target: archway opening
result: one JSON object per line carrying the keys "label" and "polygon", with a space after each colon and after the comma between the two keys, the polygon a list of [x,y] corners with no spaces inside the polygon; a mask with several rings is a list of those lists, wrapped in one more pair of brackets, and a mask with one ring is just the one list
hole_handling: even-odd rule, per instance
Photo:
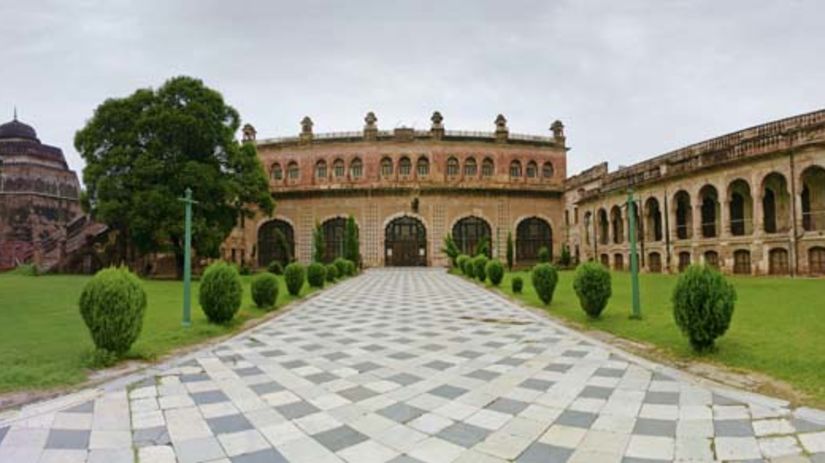
{"label": "archway opening", "polygon": [[610,213],[611,219],[611,224],[613,240],[613,244],[621,244],[624,240],[624,229],[622,217],[621,210],[619,206],[613,206]]}
{"label": "archway opening", "polygon": [[769,274],[774,275],[787,275],[789,272],[789,255],[787,250],[783,248],[774,248],[769,251]]}
{"label": "archway opening", "polygon": [[692,216],[690,196],[686,191],[682,190],[677,193],[674,198],[676,205],[675,211],[676,219],[676,235],[678,239],[689,239],[692,235]]}
{"label": "archway opening", "polygon": [[599,243],[604,245],[608,244],[609,226],[608,222],[607,213],[604,209],[599,209],[598,214],[597,220],[598,224]]}
{"label": "archway opening", "polygon": [[763,184],[763,194],[762,198],[763,208],[763,225],[765,233],[779,233],[786,232],[790,229],[791,203],[786,178],[781,174],[774,172],[765,177]]}
{"label": "archway opening", "polygon": [[661,258],[661,254],[657,252],[652,252],[648,254],[648,270],[653,273],[661,273],[662,269]]}
{"label": "archway opening", "polygon": [[802,179],[803,188],[801,195],[803,227],[806,231],[825,230],[825,169],[818,166],[813,166],[803,170]]}
{"label": "archway opening", "polygon": [[746,250],[738,250],[734,252],[734,265],[733,274],[751,274],[751,256],[750,251]]}
{"label": "archway opening", "polygon": [[279,219],[273,219],[261,225],[258,231],[258,240],[257,249],[259,266],[264,267],[275,261],[285,265],[293,260],[295,247],[293,227],[287,222]]}
{"label": "archway opening", "polygon": [[551,228],[547,221],[537,217],[531,217],[521,221],[517,226],[516,235],[516,259],[518,263],[523,264],[534,263],[538,261],[539,250],[543,247],[547,247],[551,261],[553,256],[552,233]]}
{"label": "archway opening", "polygon": [[460,219],[453,227],[452,232],[453,238],[456,244],[463,254],[474,255],[476,250],[481,242],[486,240],[489,251],[493,251],[488,247],[492,246],[491,239],[492,234],[490,225],[484,219],[473,216]]}
{"label": "archway opening", "polygon": [[705,265],[718,269],[719,267],[719,256],[717,252],[712,250],[704,252],[704,259]]}
{"label": "archway opening", "polygon": [[323,260],[328,263],[334,261],[336,258],[344,256],[344,247],[346,224],[346,219],[338,217],[324,221],[322,225],[325,246]]}
{"label": "archway opening", "polygon": [[811,247],[808,252],[809,274],[820,275],[825,274],[825,247]]}
{"label": "archway opening", "polygon": [[392,220],[385,229],[385,266],[427,266],[427,259],[426,227],[419,219],[409,216],[404,216]]}
{"label": "archway opening", "polygon": [[730,229],[732,235],[737,236],[750,235],[753,230],[753,201],[750,190],[749,184],[743,179],[737,179],[729,185],[729,193]]}
{"label": "archway opening", "polygon": [[712,238],[718,236],[718,222],[720,214],[720,207],[718,199],[718,193],[715,187],[711,185],[706,185],[699,191],[699,196],[701,204],[701,222],[702,236],[705,238]]}
{"label": "archway opening", "polygon": [[649,198],[646,202],[645,207],[646,211],[645,218],[645,232],[646,240],[651,241],[660,241],[663,239],[662,218],[658,199],[654,198]]}

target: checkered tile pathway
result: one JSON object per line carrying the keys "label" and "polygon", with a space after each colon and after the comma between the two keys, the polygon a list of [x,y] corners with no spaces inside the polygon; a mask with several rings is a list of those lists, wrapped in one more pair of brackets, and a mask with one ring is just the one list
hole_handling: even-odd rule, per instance
{"label": "checkered tile pathway", "polygon": [[825,426],[802,418],[780,402],[708,389],[683,376],[668,376],[658,366],[632,359],[530,313],[474,285],[438,270],[375,270],[327,290],[280,317],[239,336],[178,361],[126,387],[112,387],[93,392],[87,400],[57,408],[37,403],[14,419],[0,420],[0,462],[303,462],[571,462],[740,461],[825,462]]}

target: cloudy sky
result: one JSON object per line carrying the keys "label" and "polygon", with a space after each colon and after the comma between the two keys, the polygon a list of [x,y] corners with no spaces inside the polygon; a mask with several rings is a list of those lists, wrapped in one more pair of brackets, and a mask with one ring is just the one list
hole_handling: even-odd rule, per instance
{"label": "cloudy sky", "polygon": [[613,169],[687,144],[752,125],[825,107],[825,2],[819,0],[663,1],[659,0],[529,1],[514,0],[358,1],[82,0],[48,1],[0,0],[0,116],[8,120],[17,104],[21,119],[36,126],[42,141],[62,147],[73,169],[81,170],[83,164],[73,147],[73,136],[104,98],[127,95],[139,87],[157,86],[171,76],[185,74],[198,77],[219,91],[263,137],[295,135],[304,114],[313,117],[316,132],[360,130],[365,112],[374,110],[383,129],[404,125],[427,128],[432,110],[441,110],[448,129],[492,130],[495,115],[506,114],[512,132],[546,134],[553,119],[562,119],[567,127],[570,174],[607,159]]}

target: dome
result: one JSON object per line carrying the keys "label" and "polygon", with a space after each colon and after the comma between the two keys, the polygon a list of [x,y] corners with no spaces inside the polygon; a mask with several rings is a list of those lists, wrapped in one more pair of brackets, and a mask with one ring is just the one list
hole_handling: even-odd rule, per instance
{"label": "dome", "polygon": [[0,125],[0,140],[5,139],[27,139],[35,141],[38,141],[36,132],[33,127],[19,121],[15,117],[15,119],[7,123]]}

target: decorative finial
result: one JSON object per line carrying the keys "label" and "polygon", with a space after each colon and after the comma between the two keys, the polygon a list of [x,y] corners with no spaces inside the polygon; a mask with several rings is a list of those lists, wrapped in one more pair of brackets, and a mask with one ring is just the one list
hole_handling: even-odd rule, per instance
{"label": "decorative finial", "polygon": [[550,127],[550,129],[553,133],[553,137],[557,140],[561,140],[565,138],[564,133],[564,124],[559,120],[555,120]]}
{"label": "decorative finial", "polygon": [[494,122],[498,130],[507,130],[507,126],[506,125],[507,121],[505,117],[501,114],[500,115],[499,113]]}
{"label": "decorative finial", "polygon": [[16,121],[18,120],[17,113],[17,108],[15,104],[14,108],[14,112],[13,117],[14,117],[14,121]]}

